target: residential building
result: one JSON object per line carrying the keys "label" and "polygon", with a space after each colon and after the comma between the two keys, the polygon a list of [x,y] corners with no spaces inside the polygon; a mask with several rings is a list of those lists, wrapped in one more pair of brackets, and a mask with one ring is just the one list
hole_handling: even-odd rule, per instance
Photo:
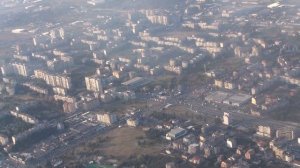
{"label": "residential building", "polygon": [[71,78],[66,75],[67,74],[58,75],[50,74],[42,70],[36,70],[35,69],[34,74],[36,78],[44,80],[47,84],[51,86],[64,88],[66,89],[70,89],[72,86],[71,82]]}
{"label": "residential building", "polygon": [[7,136],[2,134],[0,134],[0,145],[4,146],[5,145],[9,142],[9,140]]}
{"label": "residential building", "polygon": [[10,114],[15,117],[22,119],[23,121],[31,124],[35,124],[39,123],[38,119],[35,118],[35,117],[28,115],[30,114],[23,113],[18,110],[18,107],[16,108],[17,110],[15,111],[10,111]]}
{"label": "residential building", "polygon": [[236,148],[237,144],[236,140],[233,138],[228,138],[226,142],[227,143],[227,147],[230,148]]}
{"label": "residential building", "polygon": [[87,89],[89,91],[98,92],[102,93],[103,92],[102,81],[100,75],[92,75],[94,76],[85,77],[86,90]]}
{"label": "residential building", "polygon": [[223,118],[223,124],[228,126],[229,125],[232,123],[232,120],[229,113],[225,112],[224,111]]}

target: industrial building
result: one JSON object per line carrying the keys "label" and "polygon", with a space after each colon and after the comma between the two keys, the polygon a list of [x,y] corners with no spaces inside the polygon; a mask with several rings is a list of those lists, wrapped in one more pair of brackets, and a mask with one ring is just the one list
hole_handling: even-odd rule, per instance
{"label": "industrial building", "polygon": [[136,77],[128,81],[122,83],[122,85],[128,87],[126,88],[135,89],[141,87],[150,83],[151,81],[147,79],[140,77]]}
{"label": "industrial building", "polygon": [[106,113],[102,113],[104,114],[97,114],[97,120],[105,124],[110,125],[115,124],[113,123],[117,122],[117,116],[114,114]]}
{"label": "industrial building", "polygon": [[186,135],[187,131],[184,129],[180,127],[178,127],[171,130],[171,131],[166,134],[166,139],[169,140],[174,140],[179,138],[185,135]]}
{"label": "industrial building", "polygon": [[293,140],[295,137],[294,130],[286,128],[281,128],[280,130],[279,128],[276,132],[276,138],[286,138],[288,140]]}
{"label": "industrial building", "polygon": [[226,93],[228,92],[217,91],[215,92],[213,92],[209,94],[209,95],[205,97],[205,100],[210,103],[224,103],[222,102],[232,94]]}
{"label": "industrial building", "polygon": [[251,98],[251,96],[250,95],[242,94],[238,93],[240,94],[235,94],[229,97],[222,102],[225,104],[226,104],[234,106],[239,107],[249,102],[250,102]]}
{"label": "industrial building", "polygon": [[262,125],[258,126],[256,134],[259,136],[264,137],[270,138],[273,137],[273,129],[272,131],[271,127],[267,126],[263,126]]}
{"label": "industrial building", "polygon": [[221,91],[211,92],[207,97],[206,95],[205,100],[210,103],[214,103],[225,104],[233,106],[240,107],[243,105],[244,105],[249,102],[250,102],[251,98],[251,96],[246,94],[238,93],[235,94]]}

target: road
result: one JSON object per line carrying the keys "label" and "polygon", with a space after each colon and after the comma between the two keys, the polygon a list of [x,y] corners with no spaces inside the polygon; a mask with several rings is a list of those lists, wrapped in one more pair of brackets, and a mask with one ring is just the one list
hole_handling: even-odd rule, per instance
{"label": "road", "polygon": [[[255,128],[259,125],[263,125],[270,126],[274,129],[286,127],[289,127],[295,130],[299,130],[300,125],[297,123],[278,121],[263,117],[256,117],[246,113],[243,113],[241,109],[237,108],[232,108],[227,106],[221,105],[214,105],[206,103],[203,98],[199,97],[193,97],[189,92],[184,94],[175,96],[167,96],[167,99],[163,100],[160,100],[151,94],[147,95],[139,95],[139,100],[143,100],[147,101],[148,109],[150,111],[161,111],[166,105],[170,104],[174,105],[178,105],[185,108],[192,113],[204,116],[210,118],[222,117],[224,112],[228,112],[233,119],[235,125],[239,125],[248,128]],[[71,150],[82,143],[87,141],[93,138],[98,135],[103,134],[113,129],[117,128],[119,124],[124,124],[126,120],[126,117],[120,119],[118,123],[114,125],[105,127],[99,130],[99,125],[87,127],[84,127],[84,129],[77,132],[73,139],[67,140],[68,144],[58,141],[59,144],[53,149],[51,151],[47,151],[42,155],[37,158],[26,167],[30,167],[45,164],[48,160],[52,160],[54,158],[59,158],[65,154],[66,152]],[[79,116],[87,112],[81,112],[72,115],[66,118],[64,122],[68,122],[75,127],[78,126],[85,120]],[[10,160],[4,161],[9,165],[17,165]],[[49,124],[53,125],[57,122],[51,120]],[[33,150],[38,146],[36,146],[29,150]],[[47,143],[47,140],[43,141]],[[22,168],[21,164],[19,167]]]}
{"label": "road", "polygon": [[[98,125],[91,127],[87,127],[86,130],[79,132],[80,136],[77,136],[76,138],[69,140],[67,145],[63,143],[62,143],[57,147],[51,151],[46,153],[45,155],[41,156],[38,158],[33,162],[28,165],[28,167],[32,166],[41,165],[45,164],[48,160],[52,160],[54,158],[59,158],[65,154],[69,151],[73,149],[83,143],[88,141],[97,136],[101,134],[105,134],[107,132],[117,128],[120,124],[124,124],[126,120],[126,117],[122,117],[124,118],[120,118],[117,123],[114,124],[109,126],[101,127],[101,129],[99,129],[99,125]],[[70,117],[65,120],[70,120],[72,117]],[[80,115],[74,115],[73,117],[78,116]],[[83,114],[84,112],[80,113]]]}
{"label": "road", "polygon": [[255,128],[260,125],[270,126],[271,128],[275,129],[287,127],[300,131],[300,125],[299,123],[280,121],[275,120],[261,116],[259,117],[243,112],[241,108],[232,108],[225,105],[214,105],[206,103],[203,98],[199,98],[191,97],[191,94],[187,94],[182,95],[178,96],[170,96],[165,100],[156,101],[158,99],[149,99],[148,102],[149,109],[159,111],[169,104],[175,105],[179,105],[185,108],[192,113],[198,114],[207,117],[215,118],[218,117],[222,117],[224,112],[228,112],[234,121],[234,123],[247,128]]}

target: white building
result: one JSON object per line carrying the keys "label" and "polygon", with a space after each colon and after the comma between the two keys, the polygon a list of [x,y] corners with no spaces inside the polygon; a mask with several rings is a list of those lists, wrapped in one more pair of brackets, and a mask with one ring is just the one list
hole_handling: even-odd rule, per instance
{"label": "white building", "polygon": [[8,137],[6,135],[0,134],[0,145],[4,146],[5,145],[9,142]]}
{"label": "white building", "polygon": [[228,138],[226,142],[228,148],[236,148],[237,144],[235,139],[231,138]]}
{"label": "white building", "polygon": [[223,124],[228,126],[229,125],[232,123],[232,119],[230,118],[230,114],[226,112],[224,112],[223,117]]}

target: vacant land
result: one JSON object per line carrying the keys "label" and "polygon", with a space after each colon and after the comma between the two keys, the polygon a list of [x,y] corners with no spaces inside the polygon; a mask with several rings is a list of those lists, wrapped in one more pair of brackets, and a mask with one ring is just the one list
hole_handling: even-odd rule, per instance
{"label": "vacant land", "polygon": [[168,108],[163,111],[164,113],[168,114],[177,118],[179,118],[187,120],[191,120],[196,123],[200,124],[204,122],[212,122],[212,119],[207,117],[205,117],[198,113],[193,112],[192,110],[184,106],[180,105],[172,105],[172,106]]}
{"label": "vacant land", "polygon": [[103,149],[106,154],[111,155],[118,158],[122,158],[126,159],[130,157],[130,156],[134,156],[148,154],[157,154],[160,152],[161,146],[156,144],[150,145],[152,146],[142,145],[144,146],[139,145],[139,141],[142,140],[148,141],[144,139],[145,135],[144,131],[140,129],[130,128],[126,127],[124,128],[116,129],[112,131],[106,135],[111,139]]}
{"label": "vacant land", "polygon": [[115,158],[121,162],[129,159],[130,158],[139,156],[144,155],[155,155],[159,154],[162,148],[161,144],[159,144],[152,140],[146,138],[145,132],[139,128],[134,128],[124,127],[122,128],[118,128],[111,131],[106,134],[98,136],[90,141],[83,144],[76,148],[72,151],[66,155],[63,158],[66,165],[71,165],[78,164],[78,161],[84,163],[94,159],[94,156],[105,156]]}
{"label": "vacant land", "polygon": [[135,109],[137,110],[142,109],[143,109],[147,107],[147,102],[143,100],[132,100],[128,101],[118,101],[111,103],[105,104],[104,103],[102,107],[103,111],[109,111],[113,113],[121,114],[128,113],[128,109],[129,111]]}

